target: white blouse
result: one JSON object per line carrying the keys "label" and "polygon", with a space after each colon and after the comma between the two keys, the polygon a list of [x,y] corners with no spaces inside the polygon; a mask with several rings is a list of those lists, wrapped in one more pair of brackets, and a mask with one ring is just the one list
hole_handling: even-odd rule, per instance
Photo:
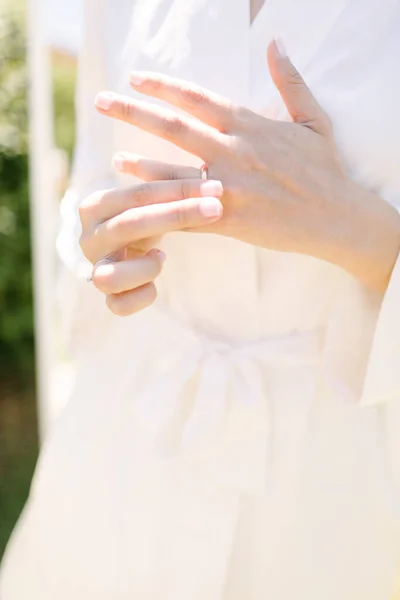
{"label": "white blouse", "polygon": [[[78,284],[70,319],[71,350],[76,366],[76,384],[71,398],[44,447],[28,504],[7,551],[0,579],[1,600],[132,600],[266,600],[355,600],[383,600],[393,593],[400,561],[399,502],[400,458],[400,261],[383,299],[337,267],[309,257],[269,251],[219,236],[178,232],[165,237],[162,245],[168,257],[160,282],[157,305],[123,321],[106,312],[102,296],[84,282]],[[97,115],[92,100],[102,88],[129,94],[128,74],[131,69],[157,70],[195,81],[271,118],[287,119],[286,111],[267,71],[265,52],[271,38],[281,36],[292,59],[333,122],[339,148],[354,179],[395,205],[400,205],[400,86],[397,75],[400,52],[400,0],[267,0],[250,28],[249,0],[87,0],[87,38],[81,64],[78,106],[79,134],[72,185],[63,203],[63,226],[58,247],[65,264],[83,281],[89,267],[79,251],[77,205],[92,190],[133,182],[115,175],[110,167],[113,153],[124,149],[174,163],[199,164],[199,160],[143,132]]]}

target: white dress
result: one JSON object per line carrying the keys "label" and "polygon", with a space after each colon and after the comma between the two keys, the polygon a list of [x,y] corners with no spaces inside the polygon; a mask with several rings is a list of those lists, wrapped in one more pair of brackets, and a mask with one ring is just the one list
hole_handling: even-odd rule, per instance
{"label": "white dress", "polygon": [[[312,258],[263,250],[223,237],[181,233],[168,235],[163,242],[168,258],[159,282],[160,296],[156,306],[123,321],[107,313],[100,295],[84,282],[79,286],[79,316],[73,323],[72,350],[78,368],[73,396],[45,444],[28,504],[9,546],[0,577],[1,600],[383,600],[392,596],[400,561],[400,261],[384,299],[372,293],[340,269]],[[87,5],[88,37],[83,59],[80,86],[80,132],[73,185],[64,203],[64,227],[59,250],[78,276],[86,270],[72,232],[77,228],[76,205],[89,191],[114,184],[109,160],[116,150],[131,150],[173,162],[192,163],[197,160],[139,131],[95,114],[92,105],[94,94],[104,88],[128,93],[127,76],[131,68],[160,70],[193,80],[274,118],[288,118],[268,74],[265,59],[266,44],[276,35],[283,39],[291,57],[334,122],[338,144],[353,178],[394,204],[400,201],[400,87],[398,75],[400,50],[400,2],[396,0],[267,0],[250,30],[248,0],[94,0]]]}

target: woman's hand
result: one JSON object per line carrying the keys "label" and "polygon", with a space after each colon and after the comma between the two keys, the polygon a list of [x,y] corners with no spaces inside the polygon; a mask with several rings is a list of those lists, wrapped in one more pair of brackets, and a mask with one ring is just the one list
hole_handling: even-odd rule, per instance
{"label": "woman's hand", "polygon": [[220,182],[193,180],[188,179],[184,181],[169,181],[144,184],[125,189],[117,189],[97,192],[88,197],[79,207],[82,226],[81,247],[86,257],[95,265],[92,274],[93,282],[99,290],[106,294],[108,307],[115,314],[125,316],[145,308],[154,302],[156,295],[154,280],[160,273],[165,256],[163,252],[154,248],[159,237],[166,232],[194,228],[204,226],[220,218],[222,211],[222,206],[218,198],[223,195]]}
{"label": "woman's hand", "polygon": [[[166,101],[190,113],[197,120],[181,117],[166,109],[106,92],[98,95],[95,104],[101,113],[128,122],[163,138],[200,157],[208,165],[210,176],[223,182],[224,215],[220,220],[203,230],[234,237],[260,247],[307,254],[338,264],[377,289],[385,287],[399,249],[400,232],[396,212],[373,194],[361,189],[349,179],[338,154],[329,120],[288,58],[280,52],[275,42],[268,48],[268,61],[272,77],[294,122],[279,122],[270,120],[188,83],[149,73],[134,73],[130,82],[140,92]],[[384,252],[374,246],[386,240]]]}
{"label": "woman's hand", "polygon": [[269,65],[275,83],[279,89],[294,122],[279,122],[267,119],[249,110],[232,105],[229,101],[187,83],[154,74],[134,74],[131,79],[132,85],[142,93],[164,100],[188,112],[199,120],[191,120],[146,103],[108,93],[98,95],[96,102],[97,108],[106,115],[123,120],[168,140],[204,160],[209,169],[210,177],[222,181],[224,188],[224,217],[209,230],[234,237],[261,247],[312,254],[330,237],[331,222],[335,221],[343,191],[348,181],[336,149],[329,120],[287,58],[279,57],[274,44],[269,51]]}

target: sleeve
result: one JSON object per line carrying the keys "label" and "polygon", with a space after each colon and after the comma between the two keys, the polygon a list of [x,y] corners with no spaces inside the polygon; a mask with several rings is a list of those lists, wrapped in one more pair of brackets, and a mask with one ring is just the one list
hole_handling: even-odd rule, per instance
{"label": "sleeve", "polygon": [[85,0],[84,15],[85,30],[83,43],[79,58],[76,98],[76,113],[77,119],[76,142],[70,186],[61,202],[61,225],[57,243],[57,250],[63,264],[78,277],[86,277],[90,266],[80,250],[79,239],[81,231],[78,210],[78,206],[85,197],[96,190],[114,187],[115,182],[110,160],[110,151],[112,139],[112,122],[99,116],[94,108],[94,97],[100,91],[107,88],[107,6],[108,0]]}
{"label": "sleeve", "polygon": [[395,400],[400,401],[400,255],[394,267],[387,290],[383,296],[368,290],[359,282],[349,275],[345,274],[342,280],[343,284],[331,309],[326,334],[322,362],[323,378],[329,389],[339,397],[363,407],[375,406],[389,403]]}
{"label": "sleeve", "polygon": [[400,399],[400,257],[398,257],[391,278],[389,285],[380,307],[372,342],[361,399],[361,404],[366,406]]}
{"label": "sleeve", "polygon": [[371,344],[360,403],[363,410],[374,407],[379,411],[379,418],[382,454],[386,464],[386,477],[388,481],[388,490],[391,494],[392,506],[399,522],[400,520],[400,256],[394,268],[388,288],[381,304]]}
{"label": "sleeve", "polygon": [[107,15],[111,9],[110,0],[84,0],[84,38],[79,57],[76,96],[76,142],[70,186],[61,202],[61,223],[57,243],[57,252],[61,262],[57,279],[57,293],[58,322],[61,340],[68,358],[76,371],[84,364],[85,356],[90,355],[91,349],[103,343],[107,336],[108,329],[113,324],[113,316],[106,308],[103,295],[86,282],[86,278],[91,272],[92,266],[82,253],[79,243],[81,228],[78,211],[78,206],[86,196],[97,190],[115,187],[116,182],[111,164],[111,158],[113,135],[112,122],[98,115],[94,107],[94,97],[100,90],[107,89],[110,79],[107,72],[111,42],[107,19]]}
{"label": "sleeve", "polygon": [[321,369],[321,385],[323,393],[330,394],[334,401],[350,403],[359,411],[375,411],[377,418],[376,422],[382,459],[382,476],[386,481],[393,508],[400,522],[400,255],[392,272],[388,288],[383,296],[367,291],[363,285],[347,274],[343,274],[342,285],[333,304],[330,308],[330,316],[326,330]]}

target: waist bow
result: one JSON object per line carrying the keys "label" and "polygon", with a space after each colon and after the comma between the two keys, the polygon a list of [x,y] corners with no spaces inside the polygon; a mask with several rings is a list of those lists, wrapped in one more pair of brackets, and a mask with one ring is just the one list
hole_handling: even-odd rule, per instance
{"label": "waist bow", "polygon": [[[192,461],[194,467],[200,469],[210,478],[243,493],[264,494],[268,490],[271,471],[272,451],[272,421],[268,382],[268,373],[275,368],[310,366],[316,364],[320,346],[320,336],[318,330],[263,339],[259,341],[234,343],[212,339],[173,321],[170,337],[163,335],[164,341],[151,355],[153,373],[150,385],[146,383],[135,398],[133,408],[137,424],[151,439],[154,447],[161,459]],[[290,370],[283,369],[283,377],[290,377]]]}

